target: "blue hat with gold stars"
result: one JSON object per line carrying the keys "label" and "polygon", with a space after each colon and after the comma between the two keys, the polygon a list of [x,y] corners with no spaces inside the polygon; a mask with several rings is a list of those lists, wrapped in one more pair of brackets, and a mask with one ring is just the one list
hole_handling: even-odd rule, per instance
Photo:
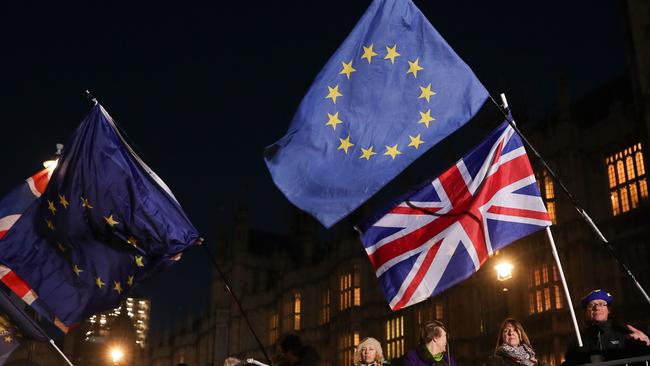
{"label": "blue hat with gold stars", "polygon": [[581,304],[582,308],[586,308],[589,303],[594,300],[602,300],[606,302],[609,306],[611,304],[613,300],[613,296],[609,293],[601,289],[596,289],[598,290],[594,290],[587,295],[581,300]]}

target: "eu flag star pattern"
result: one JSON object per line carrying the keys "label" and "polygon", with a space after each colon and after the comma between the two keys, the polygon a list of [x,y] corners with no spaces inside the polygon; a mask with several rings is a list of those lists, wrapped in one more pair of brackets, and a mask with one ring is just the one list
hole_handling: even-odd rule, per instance
{"label": "eu flag star pattern", "polygon": [[[0,277],[15,292],[33,307],[38,303],[36,310],[64,330],[89,316],[118,306],[131,287],[152,272],[175,262],[179,254],[198,242],[199,235],[166,185],[132,151],[119,134],[113,120],[100,105],[96,105],[79,127],[66,146],[46,186],[31,192],[31,203],[12,206],[12,202],[24,202],[28,199],[20,200],[5,199],[0,204],[0,222],[8,221],[2,217],[3,212],[20,214],[0,239]],[[9,274],[17,279],[12,286],[7,279]]]}
{"label": "eu flag star pattern", "polygon": [[292,203],[311,214],[328,228],[357,208],[425,152],[473,118],[487,100],[488,93],[469,68],[455,53],[410,0],[375,0],[346,39],[318,75],[302,101],[286,135],[265,150],[265,160],[275,183]]}

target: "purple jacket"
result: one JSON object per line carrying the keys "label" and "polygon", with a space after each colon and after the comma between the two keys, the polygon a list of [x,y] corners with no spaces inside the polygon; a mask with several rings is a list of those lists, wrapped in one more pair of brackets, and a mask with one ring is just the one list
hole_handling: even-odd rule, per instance
{"label": "purple jacket", "polygon": [[451,364],[449,364],[449,355],[446,353],[441,361],[435,361],[429,351],[423,346],[419,346],[418,348],[407,353],[404,358],[403,366],[456,366],[456,362],[452,357]]}

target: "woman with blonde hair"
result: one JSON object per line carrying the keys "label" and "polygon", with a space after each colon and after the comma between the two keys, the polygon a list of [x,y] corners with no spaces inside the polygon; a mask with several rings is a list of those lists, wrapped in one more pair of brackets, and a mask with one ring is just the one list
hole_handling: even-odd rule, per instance
{"label": "woman with blonde hair", "polygon": [[376,339],[371,337],[367,337],[362,340],[357,347],[353,358],[355,366],[381,366],[384,360],[383,352],[380,343]]}
{"label": "woman with blonde hair", "polygon": [[547,365],[536,359],[536,354],[524,329],[520,322],[511,318],[507,318],[502,323],[499,331],[499,335],[495,349],[494,355],[487,362],[487,366],[542,366]]}

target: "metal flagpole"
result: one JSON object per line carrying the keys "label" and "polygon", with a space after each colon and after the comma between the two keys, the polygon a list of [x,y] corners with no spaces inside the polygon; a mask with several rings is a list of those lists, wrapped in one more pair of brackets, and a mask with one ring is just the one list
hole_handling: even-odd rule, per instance
{"label": "metal flagpole", "polygon": [[[65,360],[69,366],[74,366],[71,362],[62,351],[56,344],[52,338],[43,330],[37,322],[28,315],[13,302],[9,296],[4,291],[0,290],[0,296],[2,296],[5,301],[4,302],[9,306],[13,307],[14,310],[30,323],[30,325],[40,333],[43,337],[47,339],[52,346],[61,356]],[[32,344],[30,347],[28,356],[31,360],[31,348]]]}
{"label": "metal flagpole", "polygon": [[226,279],[225,275],[218,266],[216,261],[209,250],[206,245],[203,245],[203,237],[200,240],[200,245],[204,248],[214,267],[223,281],[225,286],[227,290],[238,307],[240,313],[245,320],[249,329],[256,341],[260,349],[268,362],[270,366],[272,363],[270,358],[266,352],[260,340],[254,330],[250,321],[248,317],[244,311],[239,300],[232,289],[229,283]]}
{"label": "metal flagpole", "polygon": [[500,94],[503,103],[503,107],[490,95],[490,99],[503,115],[509,124],[521,138],[527,147],[536,157],[559,186],[572,203],[575,209],[609,251],[611,255],[629,277],[650,305],[650,297],[631,271],[621,260],[614,250],[612,246],[599,229],[587,213],[577,202],[571,194],[568,189],[537,151],[517,127],[515,123],[505,110],[508,106],[505,94]]}
{"label": "metal flagpole", "polygon": [[552,233],[549,226],[547,226],[546,231],[552,251],[553,256],[559,272],[565,295],[568,303],[568,307],[570,311],[571,316],[579,347],[583,347],[583,344],[576,317],[571,297],[566,281],[562,265],[560,261]]}

